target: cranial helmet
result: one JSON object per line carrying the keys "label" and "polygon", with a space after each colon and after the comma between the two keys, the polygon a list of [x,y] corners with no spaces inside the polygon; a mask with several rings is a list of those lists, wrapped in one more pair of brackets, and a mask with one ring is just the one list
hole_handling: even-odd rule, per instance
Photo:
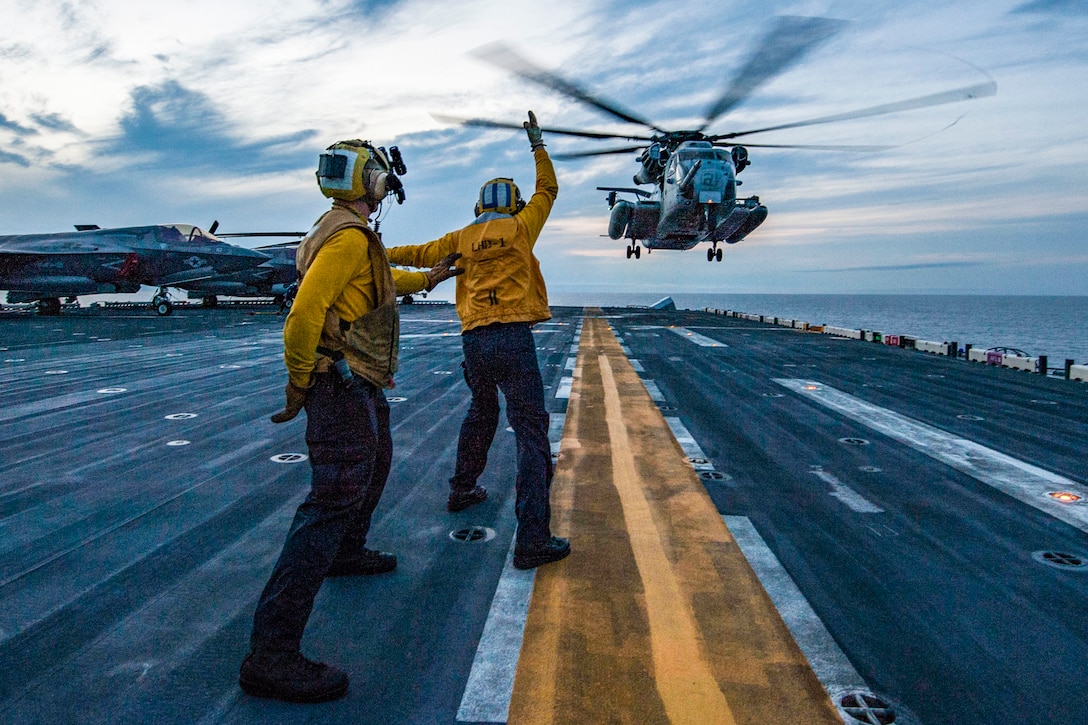
{"label": "cranial helmet", "polygon": [[376,205],[388,194],[395,194],[400,202],[404,201],[403,185],[397,177],[383,148],[375,147],[368,141],[355,139],[332,144],[319,158],[319,165],[316,175],[320,189],[326,197],[347,201],[353,201],[364,198]]}
{"label": "cranial helmet", "polygon": [[500,177],[488,181],[481,187],[478,201],[474,210],[477,217],[486,212],[493,212],[513,215],[519,212],[525,205],[517,186],[511,178]]}

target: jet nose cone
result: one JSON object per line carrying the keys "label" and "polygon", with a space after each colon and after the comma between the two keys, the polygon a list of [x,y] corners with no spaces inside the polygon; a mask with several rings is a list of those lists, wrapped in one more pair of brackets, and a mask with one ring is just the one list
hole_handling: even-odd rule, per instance
{"label": "jet nose cone", "polygon": [[257,267],[269,261],[272,257],[262,252],[232,245],[229,245],[229,251],[221,257],[218,266],[221,271],[240,271]]}

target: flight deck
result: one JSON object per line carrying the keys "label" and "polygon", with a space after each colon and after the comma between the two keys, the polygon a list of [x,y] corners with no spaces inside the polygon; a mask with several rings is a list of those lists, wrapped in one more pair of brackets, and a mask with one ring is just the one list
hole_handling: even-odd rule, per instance
{"label": "flight deck", "polygon": [[553,533],[571,538],[572,556],[532,571],[513,569],[514,437],[503,417],[482,481],[491,495],[485,503],[452,515],[444,507],[469,391],[461,376],[459,327],[452,305],[402,305],[401,369],[390,392],[395,461],[367,545],[398,554],[393,574],[327,580],[320,593],[304,639],[304,653],[346,669],[352,682],[346,699],[318,705],[293,705],[244,696],[236,682],[257,601],[309,479],[303,418],[273,426],[267,416],[283,407],[282,317],[271,308],[178,309],[170,318],[139,310],[79,310],[56,317],[0,313],[0,721],[28,723],[818,723],[1012,725],[1088,722],[1088,472],[1088,384],[723,315],[638,308],[553,308],[553,319],[534,328],[551,418]]}

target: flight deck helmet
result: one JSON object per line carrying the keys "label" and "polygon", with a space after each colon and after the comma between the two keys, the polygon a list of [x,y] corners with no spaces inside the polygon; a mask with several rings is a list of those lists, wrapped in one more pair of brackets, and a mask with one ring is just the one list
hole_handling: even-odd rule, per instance
{"label": "flight deck helmet", "polygon": [[353,201],[365,198],[374,206],[388,195],[393,194],[397,196],[398,202],[403,201],[403,185],[396,175],[384,149],[374,146],[368,141],[353,139],[332,144],[319,158],[319,164],[316,174],[319,187],[326,197],[346,201]]}
{"label": "flight deck helmet", "polygon": [[481,187],[478,200],[474,209],[475,215],[479,216],[486,212],[493,212],[512,215],[518,213],[525,205],[518,188],[511,178],[501,177],[488,181]]}

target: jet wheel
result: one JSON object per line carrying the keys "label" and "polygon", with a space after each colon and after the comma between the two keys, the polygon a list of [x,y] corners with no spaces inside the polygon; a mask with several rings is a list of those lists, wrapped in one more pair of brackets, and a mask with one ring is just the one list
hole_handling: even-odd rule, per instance
{"label": "jet wheel", "polygon": [[160,298],[158,298],[152,302],[156,313],[160,316],[167,316],[172,314],[173,307],[169,300]]}

